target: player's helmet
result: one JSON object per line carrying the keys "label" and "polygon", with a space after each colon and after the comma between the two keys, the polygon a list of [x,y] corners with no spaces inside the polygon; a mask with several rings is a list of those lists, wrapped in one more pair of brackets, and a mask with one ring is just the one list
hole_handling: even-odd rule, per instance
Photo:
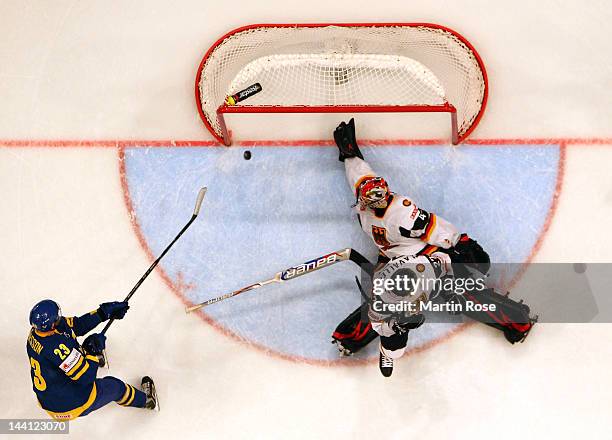
{"label": "player's helmet", "polygon": [[45,332],[52,330],[61,317],[61,310],[59,305],[54,301],[49,299],[45,299],[36,304],[31,310],[29,320],[31,325],[37,330]]}
{"label": "player's helmet", "polygon": [[359,187],[357,191],[357,201],[361,210],[363,210],[367,207],[372,208],[383,208],[387,206],[390,193],[388,185],[384,178],[380,177],[369,177]]}

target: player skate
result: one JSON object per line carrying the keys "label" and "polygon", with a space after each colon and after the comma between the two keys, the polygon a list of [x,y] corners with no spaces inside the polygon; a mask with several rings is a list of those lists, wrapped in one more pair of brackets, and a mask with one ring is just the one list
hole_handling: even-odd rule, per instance
{"label": "player skate", "polygon": [[[424,266],[434,265],[434,271],[444,271],[436,277],[486,277],[490,268],[489,256],[480,245],[466,234],[462,234],[448,221],[415,205],[410,199],[390,191],[385,179],[377,175],[365,161],[356,141],[354,119],[347,123],[343,122],[334,130],[334,139],[339,149],[339,160],[344,162],[348,181],[355,194],[355,205],[361,227],[372,239],[379,249],[379,255],[376,274],[392,260],[405,257],[412,259],[425,256]],[[497,305],[496,312],[464,312],[466,316],[502,330],[507,340],[512,343],[523,342],[536,320],[530,317],[529,307],[499,294],[492,289],[484,289],[478,292],[470,292],[459,298],[452,292],[435,292],[442,294],[444,299],[452,303],[460,303],[465,300]],[[370,322],[364,319],[360,307],[352,313],[338,326],[332,337],[342,354],[351,354],[357,352],[378,335],[389,337],[395,334],[394,329],[373,320],[370,306],[368,315]],[[389,362],[385,360],[385,371],[388,371]],[[383,357],[380,361],[382,373]]]}
{"label": "player skate", "polygon": [[379,353],[379,368],[381,372],[384,377],[389,377],[392,375],[393,369],[393,358],[390,357],[385,355],[382,349],[381,349]]}
{"label": "player skate", "polygon": [[148,376],[143,376],[141,383],[141,388],[146,395],[145,409],[155,410],[159,411],[159,405],[155,385],[152,379]]}

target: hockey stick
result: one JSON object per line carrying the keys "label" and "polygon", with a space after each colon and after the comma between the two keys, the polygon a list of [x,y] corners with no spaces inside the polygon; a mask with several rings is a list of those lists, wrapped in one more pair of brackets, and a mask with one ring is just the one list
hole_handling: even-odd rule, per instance
{"label": "hockey stick", "polygon": [[351,255],[352,249],[346,248],[317,258],[279,272],[271,279],[264,281],[255,283],[226,294],[186,308],[186,313],[192,312],[206,306],[222,301],[250,290],[253,290],[272,283],[281,283],[332,265],[338,262],[348,260]]}
{"label": "hockey stick", "polygon": [[[191,218],[178,234],[155,261],[151,265],[135,285],[124,300],[124,302],[128,302],[140,286],[170,249],[175,243],[190,226],[197,217],[199,213],[207,188],[203,186],[200,190],[198,194],[194,210]],[[109,321],[104,328],[101,333],[105,334],[115,319],[114,318],[109,320]]]}

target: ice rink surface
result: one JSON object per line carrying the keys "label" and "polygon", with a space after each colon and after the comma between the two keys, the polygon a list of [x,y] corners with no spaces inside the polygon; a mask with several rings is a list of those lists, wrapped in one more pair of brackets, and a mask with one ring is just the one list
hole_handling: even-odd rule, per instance
{"label": "ice rink surface", "polygon": [[[194,189],[203,181],[215,182],[208,193],[203,217],[190,233],[190,242],[182,243],[162,265],[173,284],[189,286],[184,293],[185,298],[195,303],[271,277],[278,270],[351,246],[376,259],[376,251],[355,220],[355,212],[350,209],[353,197],[345,178],[343,164],[337,161],[337,150],[327,147],[292,147],[252,147],[253,159],[243,160],[243,148],[165,148],[152,151],[141,148],[130,148],[124,154],[127,189],[141,231],[154,255],[160,254],[190,208]],[[473,231],[498,262],[524,262],[539,239],[553,201],[558,173],[559,147],[526,145],[522,146],[465,146],[461,148],[434,146],[403,148],[397,146],[364,148],[364,154],[372,165],[389,179],[392,188],[405,188],[420,207],[435,206],[438,214],[453,220],[461,230]],[[328,340],[336,325],[359,305],[360,297],[352,280],[359,269],[349,263],[311,276],[297,279],[289,285],[277,285],[207,309],[210,318],[244,338],[278,352],[308,359],[338,360],[337,351]],[[410,343],[418,347],[450,330],[444,326],[432,325],[415,334]],[[508,219],[509,224],[503,227],[502,219]],[[417,163],[419,167],[404,165]]]}
{"label": "ice rink surface", "polygon": [[[515,2],[508,7],[483,1],[441,2],[336,2],[280,3],[275,1],[218,3],[184,2],[151,2],[4,2],[0,4],[0,192],[2,199],[0,285],[2,292],[0,383],[0,418],[44,417],[31,390],[25,344],[28,311],[35,302],[49,296],[59,301],[66,315],[84,313],[101,302],[122,298],[189,217],[198,187],[210,187],[201,216],[137,293],[127,318],[109,330],[110,373],[136,385],[145,373],[155,378],[163,410],[156,414],[111,405],[70,425],[72,438],[345,438],[384,436],[390,438],[605,438],[611,431],[612,326],[608,324],[539,324],[524,345],[509,346],[498,333],[481,325],[437,324],[411,332],[411,352],[398,363],[391,379],[381,377],[370,351],[355,359],[339,360],[328,338],[336,323],[359,304],[351,265],[340,265],[281,286],[271,286],[216,305],[199,314],[185,315],[184,306],[270,277],[286,267],[350,245],[371,257],[375,251],[351,216],[352,200],[336,150],[328,144],[337,117],[317,119],[301,136],[324,142],[276,146],[286,132],[273,116],[242,122],[235,139],[247,142],[261,128],[271,142],[228,148],[215,146],[198,117],[193,97],[194,73],[205,50],[223,33],[240,25],[258,22],[326,22],[395,21],[440,23],[463,33],[477,48],[489,73],[490,100],[483,120],[467,144],[454,149],[444,142],[412,146],[403,116],[396,116],[398,131],[390,133],[357,119],[363,138],[409,140],[364,148],[364,155],[395,190],[447,218],[478,239],[497,262],[611,262],[612,164],[612,56],[609,50],[611,9],[607,2]],[[254,154],[250,162],[242,159],[246,146]]]}

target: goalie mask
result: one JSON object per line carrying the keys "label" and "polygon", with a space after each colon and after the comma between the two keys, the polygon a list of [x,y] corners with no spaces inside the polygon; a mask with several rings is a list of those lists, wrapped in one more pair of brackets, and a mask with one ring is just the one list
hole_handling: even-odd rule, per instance
{"label": "goalie mask", "polygon": [[389,199],[390,193],[388,185],[384,178],[380,177],[369,177],[359,187],[357,191],[357,204],[361,210],[365,210],[367,208],[386,208]]}

